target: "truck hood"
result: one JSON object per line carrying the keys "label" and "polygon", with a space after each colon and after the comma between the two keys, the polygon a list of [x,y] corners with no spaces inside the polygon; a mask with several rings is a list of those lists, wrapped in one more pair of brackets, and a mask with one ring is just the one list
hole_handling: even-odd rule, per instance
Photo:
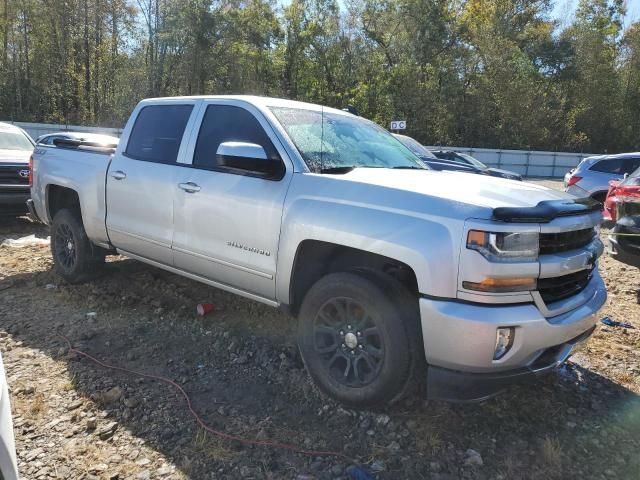
{"label": "truck hood", "polygon": [[0,149],[0,164],[7,163],[21,163],[28,164],[29,159],[33,151],[21,150],[12,150]]}
{"label": "truck hood", "polygon": [[335,177],[347,181],[380,186],[396,190],[402,190],[466,204],[477,207],[493,208],[504,207],[534,207],[541,201],[564,200],[575,198],[568,194],[542,186],[520,181],[488,176],[457,172],[426,170],[396,170],[380,168],[357,168],[347,173]]}

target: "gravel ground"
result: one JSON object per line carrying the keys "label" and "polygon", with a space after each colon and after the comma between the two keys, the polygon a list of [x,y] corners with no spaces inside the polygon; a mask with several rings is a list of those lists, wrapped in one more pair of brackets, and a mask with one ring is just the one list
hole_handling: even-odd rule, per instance
{"label": "gravel ground", "polygon": [[[54,275],[47,245],[20,248],[0,247],[0,343],[10,387],[20,473],[24,479],[184,479],[348,479],[354,461],[366,466],[378,479],[639,479],[640,471],[640,271],[603,257],[600,266],[611,295],[602,315],[634,324],[635,330],[600,326],[588,345],[565,366],[532,385],[520,386],[481,404],[464,405],[431,402],[415,397],[384,411],[355,411],[342,408],[318,394],[305,373],[294,343],[294,321],[273,309],[121,257],[111,258],[103,276],[83,285],[69,286]],[[161,382],[99,367],[69,350],[60,335],[68,337],[74,346],[109,364],[174,379],[191,396],[193,407],[208,425],[223,432],[256,440],[289,442],[306,449],[338,451],[349,457],[317,456],[220,440],[198,427],[177,391]],[[32,234],[46,238],[46,229],[25,219],[0,222],[0,241]],[[216,304],[216,311],[205,317],[195,316],[195,305],[203,300]]]}

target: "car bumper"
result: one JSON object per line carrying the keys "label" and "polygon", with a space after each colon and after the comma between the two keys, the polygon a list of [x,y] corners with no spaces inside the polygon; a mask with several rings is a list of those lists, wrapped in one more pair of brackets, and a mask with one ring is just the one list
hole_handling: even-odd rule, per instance
{"label": "car bumper", "polygon": [[577,185],[573,185],[565,188],[566,193],[568,193],[580,198],[590,197],[590,193],[586,190],[582,188]]}
{"label": "car bumper", "polygon": [[0,213],[7,214],[12,214],[27,213],[26,201],[30,198],[30,192],[28,191],[10,192],[0,192]]}
{"label": "car bumper", "polygon": [[[480,400],[500,392],[507,385],[549,370],[565,361],[573,350],[574,346],[586,339],[594,329],[598,312],[606,301],[606,291],[601,277],[597,273],[585,290],[589,289],[588,299],[574,310],[547,319],[534,304],[508,305],[484,305],[420,298],[421,319],[426,359],[429,365],[428,376],[429,397],[463,401]],[[515,332],[512,347],[500,360],[493,360],[497,327],[513,327]]]}
{"label": "car bumper", "polygon": [[[621,241],[616,236],[611,235],[609,236],[608,249],[609,255],[616,260],[631,266],[640,268],[640,239],[629,241],[630,240]],[[617,228],[615,228],[613,233],[616,233]]]}
{"label": "car bumper", "polygon": [[537,360],[532,365],[504,372],[486,373],[472,373],[452,370],[429,365],[427,379],[427,390],[429,398],[458,402],[476,402],[485,400],[498,394],[514,384],[529,383],[551,371],[561,365],[591,336],[595,329],[595,325],[588,330],[574,339],[549,349]]}

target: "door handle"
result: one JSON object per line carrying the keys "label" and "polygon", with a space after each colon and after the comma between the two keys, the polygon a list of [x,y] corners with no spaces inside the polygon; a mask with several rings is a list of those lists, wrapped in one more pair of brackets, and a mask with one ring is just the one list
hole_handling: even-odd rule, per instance
{"label": "door handle", "polygon": [[122,171],[118,170],[111,173],[111,177],[117,180],[121,180],[126,178],[126,174]]}
{"label": "door handle", "polygon": [[180,183],[179,182],[178,187],[188,193],[195,193],[200,191],[200,186],[192,182],[188,182],[186,183]]}

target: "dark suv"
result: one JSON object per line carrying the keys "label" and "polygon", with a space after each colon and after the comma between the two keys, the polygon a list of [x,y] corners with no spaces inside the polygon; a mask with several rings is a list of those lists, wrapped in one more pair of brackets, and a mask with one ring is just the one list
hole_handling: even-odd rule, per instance
{"label": "dark suv", "polygon": [[29,160],[34,148],[34,144],[31,138],[22,129],[6,123],[0,123],[0,215],[18,215],[27,213],[26,201],[30,198],[30,188],[29,181],[30,175]]}
{"label": "dark suv", "polygon": [[467,154],[450,150],[432,150],[431,153],[435,155],[438,159],[444,160],[458,164],[470,169],[475,173],[485,174],[491,176],[522,181],[522,176],[516,172],[500,169],[498,169],[489,167],[473,157]]}

